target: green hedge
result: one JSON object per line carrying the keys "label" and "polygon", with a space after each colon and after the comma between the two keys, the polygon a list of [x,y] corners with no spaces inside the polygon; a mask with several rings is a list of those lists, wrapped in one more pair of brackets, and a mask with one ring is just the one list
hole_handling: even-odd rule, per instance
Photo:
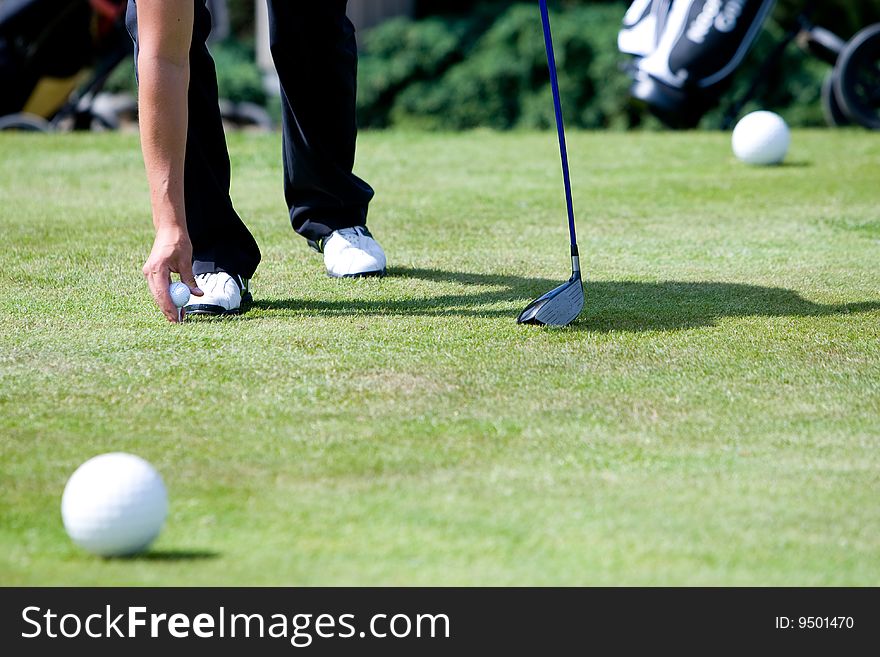
{"label": "green hedge", "polygon": [[[541,30],[535,3],[515,3],[502,10],[488,4],[462,18],[429,18],[418,22],[398,18],[375,29],[365,39],[360,71],[359,114],[361,124],[368,127],[399,125],[444,129],[463,129],[481,126],[503,129],[515,127],[546,127],[552,122],[552,107],[548,107],[549,82]],[[567,107],[576,108],[570,116],[571,124],[590,128],[630,124],[626,95],[627,81],[620,72],[615,40],[622,16],[620,5],[572,7],[554,21],[562,93]]]}
{"label": "green hedge", "polygon": [[236,102],[247,101],[262,105],[266,103],[267,98],[261,73],[255,62],[255,54],[253,44],[230,39],[210,47],[216,64],[220,97]]}
{"label": "green hedge", "polygon": [[[417,21],[397,18],[367,33],[363,38],[359,88],[359,119],[363,127],[409,126],[442,130],[457,130],[483,126],[501,129],[547,127],[552,121],[547,72],[537,2],[483,3],[465,15],[433,16]],[[628,95],[629,81],[622,68],[625,58],[617,52],[616,38],[628,2],[572,2],[558,3],[552,13],[562,93],[569,125],[593,129],[624,129],[639,126],[657,127],[659,123],[632,107]],[[830,68],[792,46],[787,49],[781,65],[766,80],[748,109],[758,107],[779,111],[795,126],[824,125],[820,101],[821,83]],[[720,127],[724,108],[750,85],[759,67],[786,31],[779,23],[788,23],[795,12],[793,2],[783,1],[742,67],[738,70],[719,107],[706,115],[702,128]],[[830,25],[849,38],[860,22],[874,17],[870,6],[879,0],[869,0],[851,5],[845,0]]]}

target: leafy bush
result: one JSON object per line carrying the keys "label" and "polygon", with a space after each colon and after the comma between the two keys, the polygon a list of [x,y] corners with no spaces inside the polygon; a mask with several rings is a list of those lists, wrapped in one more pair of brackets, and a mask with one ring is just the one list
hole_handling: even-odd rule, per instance
{"label": "leafy bush", "polygon": [[[440,129],[464,129],[482,125],[502,129],[517,127],[546,127],[552,124],[552,107],[548,107],[549,80],[542,36],[534,3],[515,3],[499,13],[497,5],[488,5],[464,18],[431,18],[418,22],[400,19],[379,27],[367,36],[365,55],[361,58],[360,119],[364,126],[411,125]],[[566,105],[577,109],[570,118],[571,124],[585,127],[612,126],[621,113],[626,113],[625,82],[619,74],[615,43],[622,13],[620,5],[575,7],[555,21],[561,88]],[[440,51],[441,56],[432,59],[432,52]]]}
{"label": "leafy bush", "polygon": [[397,98],[392,109],[392,117],[395,123],[436,123],[436,127],[461,129],[484,125],[497,128],[506,128],[516,124],[520,116],[522,99],[543,83],[540,72],[541,62],[541,42],[529,25],[535,12],[519,5],[506,12],[471,48],[467,58],[451,67],[439,80],[429,80],[410,86]]}
{"label": "leafy bush", "polygon": [[136,94],[136,84],[134,62],[134,57],[129,57],[121,63],[111,74],[105,85],[104,89],[109,92],[114,93],[121,93],[123,92]]}
{"label": "leafy bush", "polygon": [[216,64],[220,97],[236,102],[251,102],[262,105],[266,103],[266,93],[261,73],[255,62],[254,46],[230,39],[210,47]]}
{"label": "leafy bush", "polygon": [[359,68],[359,119],[364,126],[383,127],[389,125],[389,118],[396,96],[409,85],[416,85],[421,81],[435,79],[456,62],[461,61],[471,21],[431,19],[416,22],[403,18],[391,20],[368,34],[367,39],[368,55],[361,57]]}

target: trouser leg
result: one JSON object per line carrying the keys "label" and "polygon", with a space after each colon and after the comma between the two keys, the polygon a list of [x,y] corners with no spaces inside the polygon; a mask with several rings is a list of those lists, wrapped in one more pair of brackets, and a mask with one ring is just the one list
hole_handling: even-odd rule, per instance
{"label": "trouser leg", "polygon": [[[229,195],[230,181],[230,164],[218,101],[217,79],[214,63],[206,45],[211,27],[210,15],[203,0],[189,0],[195,2],[195,17],[190,59],[190,83],[188,95],[189,117],[187,135],[184,188],[188,230],[193,247],[193,268],[195,275],[220,270],[250,278],[260,261],[260,251],[254,239],[235,210]],[[136,0],[129,0],[126,22],[135,44],[137,57],[137,33]]]}
{"label": "trouser leg", "polygon": [[375,193],[368,184],[353,174],[357,133],[356,114],[357,49],[354,28],[346,16],[346,0],[295,1],[291,0],[269,0],[271,50],[281,84],[283,143],[284,189],[293,228],[307,239],[318,240],[341,228],[365,225],[369,203]]}

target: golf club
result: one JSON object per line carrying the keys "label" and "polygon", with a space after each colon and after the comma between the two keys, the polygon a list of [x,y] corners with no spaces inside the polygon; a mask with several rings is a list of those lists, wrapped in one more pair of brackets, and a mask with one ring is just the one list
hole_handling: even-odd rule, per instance
{"label": "golf club", "polygon": [[566,326],[575,320],[582,311],[584,304],[584,293],[581,278],[568,160],[556,64],[546,0],[539,0],[552,89],[566,198],[571,243],[572,275],[568,282],[550,291],[529,304],[518,317],[518,323],[525,324],[556,326]]}

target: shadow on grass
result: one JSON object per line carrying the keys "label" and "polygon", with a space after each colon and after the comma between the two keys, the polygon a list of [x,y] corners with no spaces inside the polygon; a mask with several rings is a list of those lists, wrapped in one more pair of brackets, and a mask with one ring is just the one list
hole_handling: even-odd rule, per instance
{"label": "shadow on grass", "polygon": [[[594,331],[668,331],[715,325],[718,320],[729,317],[813,317],[867,312],[880,309],[880,300],[836,305],[817,304],[804,299],[793,290],[736,283],[668,281],[648,282],[618,281],[585,281],[586,303],[585,311],[571,329]],[[509,317],[513,322],[517,313],[530,301],[563,282],[563,276],[556,280],[414,268],[389,268],[388,277],[453,284],[462,288],[457,293],[410,299],[321,301],[297,299],[257,299],[252,307],[266,311],[290,311],[306,315],[350,315],[451,316],[494,318]],[[499,309],[501,303],[512,307]]]}
{"label": "shadow on grass", "polygon": [[154,550],[145,553],[122,558],[123,560],[128,561],[165,562],[182,562],[211,560],[220,557],[220,553],[207,550]]}

